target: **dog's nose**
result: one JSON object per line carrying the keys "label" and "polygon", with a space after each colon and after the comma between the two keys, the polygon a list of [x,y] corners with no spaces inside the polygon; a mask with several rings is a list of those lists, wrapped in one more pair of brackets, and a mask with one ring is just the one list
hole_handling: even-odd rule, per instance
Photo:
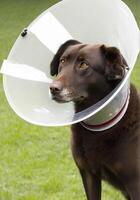
{"label": "dog's nose", "polygon": [[62,91],[63,87],[62,88],[62,83],[59,81],[54,81],[50,86],[50,90],[53,95],[58,94]]}

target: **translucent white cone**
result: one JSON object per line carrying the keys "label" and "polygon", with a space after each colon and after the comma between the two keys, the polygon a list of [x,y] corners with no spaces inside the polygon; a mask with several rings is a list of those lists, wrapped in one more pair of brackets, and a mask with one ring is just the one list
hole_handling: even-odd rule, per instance
{"label": "translucent white cone", "polygon": [[6,75],[21,79],[35,81],[47,83],[51,83],[52,81],[52,79],[48,78],[45,74],[45,73],[37,69],[30,66],[28,66],[23,64],[8,62],[10,61],[6,60],[3,62],[3,66],[1,70],[1,73]]}
{"label": "translucent white cone", "polygon": [[[31,23],[25,32],[24,38],[20,35],[14,45],[7,59],[3,63],[1,70],[3,74],[3,81],[5,93],[8,101],[12,108],[20,117],[29,122],[37,125],[48,126],[58,126],[72,124],[84,120],[90,122],[90,118],[96,124],[105,122],[115,115],[117,109],[121,109],[125,102],[129,92],[129,79],[138,55],[140,48],[140,32],[134,17],[129,8],[120,0],[64,0],[53,6],[43,13]],[[49,89],[49,85],[52,81],[52,78],[50,74],[50,63],[61,44],[72,38],[84,43],[97,44],[104,44],[118,47],[126,60],[130,69],[127,73],[122,82],[118,85],[116,89],[99,102],[85,110],[75,113],[73,102],[62,104],[60,104],[52,100]]]}

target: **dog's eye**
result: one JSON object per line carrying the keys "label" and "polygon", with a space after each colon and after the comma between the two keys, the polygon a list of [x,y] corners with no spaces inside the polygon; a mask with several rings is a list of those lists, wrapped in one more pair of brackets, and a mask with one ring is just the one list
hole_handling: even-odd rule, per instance
{"label": "dog's eye", "polygon": [[65,60],[65,58],[61,58],[60,61],[61,63],[65,63],[66,58]]}
{"label": "dog's eye", "polygon": [[89,67],[89,66],[86,62],[82,62],[80,65],[80,69],[85,69]]}

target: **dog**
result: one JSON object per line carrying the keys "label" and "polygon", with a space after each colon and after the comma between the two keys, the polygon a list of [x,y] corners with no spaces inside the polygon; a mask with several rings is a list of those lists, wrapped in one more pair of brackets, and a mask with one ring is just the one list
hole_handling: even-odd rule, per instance
{"label": "dog", "polygon": [[[101,181],[104,180],[111,184],[122,192],[127,200],[140,200],[140,98],[135,86],[131,83],[130,90],[130,97],[128,107],[126,113],[118,123],[109,129],[98,132],[89,130],[82,126],[82,123],[78,123],[71,126],[72,133],[71,142],[71,147],[73,156],[82,178],[83,184],[87,198],[87,200],[101,200]],[[100,45],[84,44],[75,40],[70,40],[62,44],[55,55],[50,65],[50,71],[51,75],[56,77],[50,86],[50,90],[52,95],[52,99],[60,103],[63,103],[73,101],[75,106],[75,112],[79,112],[98,102],[111,92],[120,82],[124,77],[128,66],[119,49],[115,47],[109,47],[104,44]]]}

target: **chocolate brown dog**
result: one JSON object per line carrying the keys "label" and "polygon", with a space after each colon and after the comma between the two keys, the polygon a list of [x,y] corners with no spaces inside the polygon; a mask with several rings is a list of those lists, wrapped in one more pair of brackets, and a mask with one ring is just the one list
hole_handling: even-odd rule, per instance
{"label": "chocolate brown dog", "polygon": [[[130,98],[128,108],[122,119],[115,125],[113,127],[103,131],[98,132],[94,131],[90,131],[85,128],[79,123],[72,126],[72,148],[73,156],[78,167],[81,175],[88,200],[101,200],[101,179],[106,180],[117,188],[120,189],[127,199],[132,200],[140,200],[140,100],[137,92],[134,86],[131,83],[130,92]],[[104,45],[87,45],[74,40],[69,40],[61,46],[51,62],[51,75],[56,75],[56,78],[50,87],[52,98],[58,102],[63,103],[71,101],[75,102],[75,108],[76,112],[80,111],[96,103],[112,91],[123,78],[125,74],[125,71],[128,67],[125,60],[118,49],[114,47],[107,47]]]}

